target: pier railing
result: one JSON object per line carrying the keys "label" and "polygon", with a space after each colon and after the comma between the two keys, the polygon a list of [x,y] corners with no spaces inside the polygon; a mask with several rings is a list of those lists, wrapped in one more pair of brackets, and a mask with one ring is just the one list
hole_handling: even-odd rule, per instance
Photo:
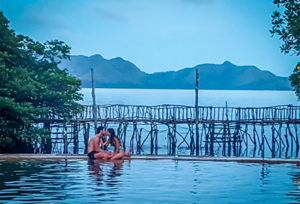
{"label": "pier railing", "polygon": [[[196,108],[192,106],[174,105],[144,106],[138,105],[97,105],[97,121],[118,122],[122,121],[151,122],[168,122],[172,121],[176,123],[193,123],[196,119]],[[261,107],[246,107],[242,108],[230,107],[222,107],[200,106],[198,107],[199,115],[199,122],[206,122],[210,121],[219,122],[228,121],[245,123],[246,122],[262,122],[267,123],[292,121],[293,122],[300,123],[300,106],[282,105],[283,106]],[[84,111],[76,116],[77,121],[93,121],[93,106],[88,105],[84,107]]]}

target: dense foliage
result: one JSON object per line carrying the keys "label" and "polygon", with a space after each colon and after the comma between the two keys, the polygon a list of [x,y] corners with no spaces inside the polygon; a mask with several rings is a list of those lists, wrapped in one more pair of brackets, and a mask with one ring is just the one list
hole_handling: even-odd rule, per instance
{"label": "dense foliage", "polygon": [[300,61],[294,70],[290,77],[291,85],[293,86],[298,99],[299,101],[300,99]]}
{"label": "dense foliage", "polygon": [[[274,0],[274,4],[281,10],[279,11],[274,11],[272,15],[272,28],[270,31],[273,36],[278,35],[283,42],[281,47],[281,51],[285,54],[290,53],[299,56],[300,54],[300,0]],[[290,77],[291,85],[293,86],[297,96],[300,101],[300,79],[299,81],[300,76],[299,63],[298,63]]]}
{"label": "dense foliage", "polygon": [[278,9],[282,7],[283,11],[282,13],[279,11],[274,11],[272,15],[272,28],[270,31],[272,35],[279,35],[280,39],[284,42],[283,43],[281,47],[281,51],[286,54],[290,53],[298,55],[300,54],[300,0],[274,0],[273,4],[277,5]]}
{"label": "dense foliage", "polygon": [[9,22],[1,11],[0,13],[0,110],[0,152],[32,152],[35,144],[39,143],[46,144],[47,138],[49,142],[49,125],[54,119],[59,117],[68,120],[74,112],[80,111],[81,105],[76,102],[83,97],[79,93],[81,81],[69,75],[66,70],[62,70],[57,67],[59,60],[69,58],[70,47],[61,41],[48,41],[42,44],[22,35],[16,35],[14,31],[8,27]]}

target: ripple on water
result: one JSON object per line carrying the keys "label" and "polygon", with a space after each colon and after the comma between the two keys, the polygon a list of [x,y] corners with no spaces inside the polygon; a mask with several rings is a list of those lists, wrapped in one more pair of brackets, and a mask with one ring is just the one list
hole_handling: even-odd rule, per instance
{"label": "ripple on water", "polygon": [[29,202],[33,203],[42,202],[58,203],[100,202],[108,201],[120,203],[141,202],[197,203],[199,202],[211,203],[217,200],[224,203],[229,202],[262,202],[266,201],[280,203],[296,202],[300,200],[299,186],[293,181],[300,178],[300,169],[292,165],[268,165],[213,162],[186,162],[182,161],[176,162],[168,160],[162,161],[138,161],[134,160],[130,162],[118,163],[107,162],[109,163],[97,162],[91,163],[84,161],[41,161],[35,162],[31,161],[13,162],[0,162],[4,175],[0,180],[0,203],[9,201],[23,203]]}

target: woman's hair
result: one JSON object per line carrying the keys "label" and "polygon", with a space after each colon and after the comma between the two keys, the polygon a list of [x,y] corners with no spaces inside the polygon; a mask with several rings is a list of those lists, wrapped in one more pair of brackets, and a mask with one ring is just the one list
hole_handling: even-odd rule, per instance
{"label": "woman's hair", "polygon": [[113,128],[108,128],[107,130],[110,134],[110,144],[114,146],[115,146],[115,138],[119,139],[117,138],[119,137],[117,137]]}

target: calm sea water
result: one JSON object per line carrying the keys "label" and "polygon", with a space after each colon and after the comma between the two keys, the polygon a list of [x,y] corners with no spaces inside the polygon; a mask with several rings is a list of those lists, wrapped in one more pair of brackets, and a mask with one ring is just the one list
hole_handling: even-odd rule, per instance
{"label": "calm sea water", "polygon": [[[158,105],[165,104],[188,105],[193,106],[195,103],[195,91],[193,90],[145,89],[103,89],[99,88],[95,89],[96,101],[97,104],[115,104],[138,105]],[[225,106],[226,101],[229,107],[256,107],[263,106],[286,105],[291,104],[296,105],[300,105],[293,91],[253,91],[245,90],[247,91],[239,90],[199,90],[199,105],[206,106]],[[91,88],[85,88],[80,91],[84,96],[84,100],[80,102],[85,105],[91,105],[92,101]]]}
{"label": "calm sea water", "polygon": [[115,163],[109,162],[91,162],[80,160],[67,160],[65,161],[0,161],[0,203],[104,203],[220,203],[293,203],[300,202],[300,185],[294,181],[300,180],[300,167],[289,164],[271,165],[216,162],[202,162],[159,160],[154,161],[144,160],[135,160]]}

